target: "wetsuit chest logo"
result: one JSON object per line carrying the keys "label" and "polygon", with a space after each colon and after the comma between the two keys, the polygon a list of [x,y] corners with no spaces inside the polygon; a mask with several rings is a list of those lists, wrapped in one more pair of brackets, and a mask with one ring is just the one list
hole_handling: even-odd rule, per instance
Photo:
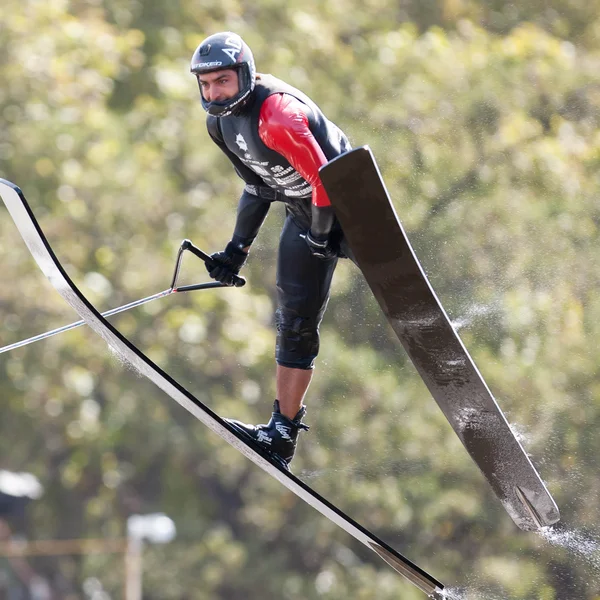
{"label": "wetsuit chest logo", "polygon": [[247,152],[248,148],[247,143],[242,135],[238,133],[236,136],[235,142],[242,151]]}

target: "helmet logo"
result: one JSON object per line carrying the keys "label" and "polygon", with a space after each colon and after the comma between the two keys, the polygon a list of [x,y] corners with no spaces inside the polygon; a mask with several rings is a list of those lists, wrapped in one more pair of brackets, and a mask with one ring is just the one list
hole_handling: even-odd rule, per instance
{"label": "helmet logo", "polygon": [[225,41],[225,45],[230,47],[226,48],[222,48],[222,51],[230,57],[232,61],[236,61],[238,55],[242,50],[242,39],[238,36],[229,36]]}
{"label": "helmet logo", "polygon": [[212,68],[221,66],[223,63],[220,61],[213,61],[209,62],[203,62],[197,63],[193,65],[193,69],[197,69]]}

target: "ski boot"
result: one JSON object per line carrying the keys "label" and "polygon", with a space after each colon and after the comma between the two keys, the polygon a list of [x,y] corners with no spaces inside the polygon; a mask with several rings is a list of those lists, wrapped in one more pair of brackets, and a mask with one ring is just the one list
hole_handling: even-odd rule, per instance
{"label": "ski boot", "polygon": [[272,417],[268,424],[250,425],[236,420],[224,419],[239,432],[244,434],[263,448],[282,466],[287,470],[295,452],[299,430],[308,430],[310,427],[301,422],[306,412],[306,407],[302,406],[293,420],[280,413],[279,400],[274,400]]}

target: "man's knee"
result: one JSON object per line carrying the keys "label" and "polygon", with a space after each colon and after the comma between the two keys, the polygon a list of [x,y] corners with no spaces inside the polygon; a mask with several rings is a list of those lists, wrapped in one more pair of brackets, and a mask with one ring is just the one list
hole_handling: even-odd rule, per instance
{"label": "man's knee", "polygon": [[319,326],[322,315],[307,317],[301,316],[295,311],[284,308],[279,308],[276,313],[277,334],[276,355],[276,361],[279,365],[291,368],[306,369],[312,369],[319,350]]}

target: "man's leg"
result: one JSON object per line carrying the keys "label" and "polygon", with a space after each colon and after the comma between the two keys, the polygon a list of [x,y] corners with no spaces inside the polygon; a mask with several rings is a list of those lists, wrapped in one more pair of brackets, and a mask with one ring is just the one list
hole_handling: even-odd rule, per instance
{"label": "man's leg", "polygon": [[296,225],[289,215],[283,227],[279,246],[276,281],[277,285],[278,307],[277,311],[276,384],[277,397],[282,413],[293,419],[300,408],[312,378],[314,362],[319,350],[319,327],[328,302],[331,282],[337,262],[336,258],[325,261],[312,255],[305,241],[300,235],[306,232]]}
{"label": "man's leg", "polygon": [[[276,396],[279,401],[281,413],[290,419],[294,418],[300,409],[311,381],[314,369],[293,368],[277,364],[276,371]],[[325,263],[311,256],[311,261],[318,260],[314,265],[318,280],[318,285],[314,286],[315,295],[313,301],[309,302],[307,306],[313,306],[307,312],[316,311],[319,316],[317,320],[317,329],[328,300],[329,289],[335,265],[324,268]],[[291,257],[286,249],[290,242],[284,244],[282,239],[278,268],[278,287],[280,302],[283,298],[285,291],[284,279],[289,280],[290,276],[290,267]],[[343,252],[356,265],[356,261],[344,238],[341,238],[341,248]],[[285,276],[279,274],[285,270]],[[318,351],[318,346],[312,352]],[[290,244],[293,248],[293,239]],[[310,276],[308,280],[314,280]]]}
{"label": "man's leg", "polygon": [[288,465],[294,456],[299,431],[309,429],[302,421],[306,410],[302,402],[311,381],[314,361],[319,351],[319,326],[329,298],[329,290],[337,259],[325,261],[312,256],[305,241],[300,236],[303,232],[288,215],[281,235],[278,258],[277,277],[278,306],[277,313],[276,384],[277,394],[270,421],[263,425],[252,425],[228,419],[228,422],[280,458],[284,466]]}
{"label": "man's leg", "polygon": [[281,365],[277,365],[276,370],[276,396],[279,401],[281,413],[290,419],[294,418],[300,409],[312,378],[313,369],[299,369],[286,367]]}

